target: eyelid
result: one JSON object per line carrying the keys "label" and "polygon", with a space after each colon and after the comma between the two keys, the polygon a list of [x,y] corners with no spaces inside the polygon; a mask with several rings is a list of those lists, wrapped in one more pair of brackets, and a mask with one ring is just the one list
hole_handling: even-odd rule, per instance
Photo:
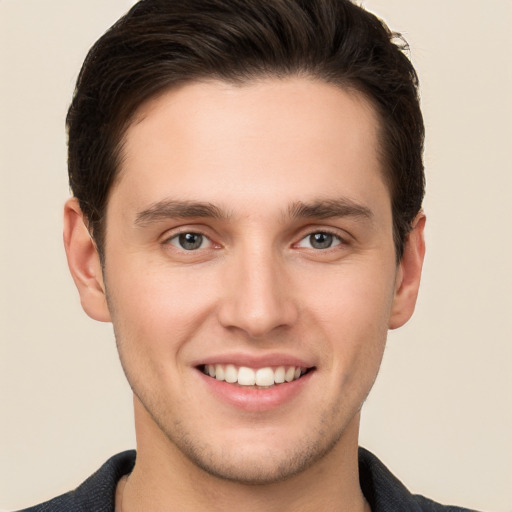
{"label": "eyelid", "polygon": [[323,233],[331,235],[339,240],[341,244],[345,245],[349,244],[351,239],[351,235],[345,231],[341,229],[328,226],[318,226],[314,225],[312,226],[308,226],[300,231],[300,233],[298,237],[298,241],[292,244],[296,246],[299,242],[312,235],[319,233]]}
{"label": "eyelid", "polygon": [[215,242],[210,234],[207,234],[207,230],[195,225],[187,225],[171,229],[165,232],[165,233],[161,238],[161,245],[171,245],[177,249],[186,252],[191,252],[193,251],[188,251],[170,242],[175,239],[177,239],[181,235],[190,233],[200,235],[205,239],[209,241],[209,247],[203,248],[203,250],[213,248],[221,246]]}
{"label": "eyelid", "polygon": [[[190,233],[197,234],[202,236],[209,241],[209,247],[203,249],[219,248],[223,245],[215,241],[215,234],[212,236],[211,230],[203,228],[202,225],[189,224],[167,230],[161,237],[161,244],[164,245],[170,244],[180,250],[181,249],[170,241],[183,234]],[[339,241],[333,248],[339,245],[349,245],[352,238],[350,234],[343,229],[328,226],[316,225],[309,225],[302,228],[296,239],[297,241],[291,245],[295,247],[306,238],[317,233],[323,233],[331,235]],[[189,252],[182,248],[182,251]]]}
{"label": "eyelid", "polygon": [[[314,251],[318,251],[325,252],[336,248],[341,245],[346,245],[345,241],[342,237],[337,234],[325,230],[323,231],[314,231],[302,237],[295,245],[297,247],[306,249],[310,249]],[[309,246],[310,247],[306,247],[299,245],[301,244],[312,236],[316,234],[321,234],[331,235],[335,241],[331,246],[322,249]],[[311,245],[309,241],[309,245]]]}
{"label": "eyelid", "polygon": [[[206,236],[199,233],[190,232],[186,232],[177,234],[173,236],[168,239],[167,244],[172,245],[181,251],[190,252],[194,252],[200,250],[210,249],[213,244],[211,240]],[[185,234],[191,234],[196,235],[201,237],[201,243],[199,247],[192,249],[186,249],[180,245],[180,236]],[[207,247],[203,247],[206,243]]]}

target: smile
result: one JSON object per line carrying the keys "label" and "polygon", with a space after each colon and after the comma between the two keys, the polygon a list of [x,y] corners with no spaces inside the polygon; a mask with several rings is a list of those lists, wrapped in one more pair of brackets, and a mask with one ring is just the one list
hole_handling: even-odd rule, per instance
{"label": "smile", "polygon": [[293,366],[263,367],[258,369],[242,366],[237,366],[233,364],[206,364],[201,367],[202,372],[206,375],[219,381],[224,381],[231,384],[237,384],[240,386],[247,386],[268,388],[278,384],[289,383],[299,379],[308,372],[308,368]]}

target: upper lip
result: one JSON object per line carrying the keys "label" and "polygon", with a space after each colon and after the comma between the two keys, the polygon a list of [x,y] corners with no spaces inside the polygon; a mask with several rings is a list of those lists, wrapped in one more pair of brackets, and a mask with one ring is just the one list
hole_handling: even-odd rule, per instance
{"label": "upper lip", "polygon": [[236,366],[243,366],[251,368],[277,367],[282,366],[292,366],[306,368],[310,368],[315,366],[312,361],[307,359],[288,354],[280,353],[269,353],[260,355],[237,353],[228,353],[204,357],[199,360],[192,362],[192,366],[197,367],[205,365],[226,364],[233,364]]}

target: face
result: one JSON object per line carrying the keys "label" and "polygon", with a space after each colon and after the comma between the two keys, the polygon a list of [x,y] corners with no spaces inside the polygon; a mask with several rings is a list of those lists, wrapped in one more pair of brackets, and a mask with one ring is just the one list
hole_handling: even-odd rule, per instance
{"label": "face", "polygon": [[323,83],[298,78],[285,80],[269,79],[249,85],[235,86],[220,82],[195,83],[170,91],[145,105],[127,132],[120,180],[114,186],[108,203],[104,276],[109,311],[103,314],[113,320],[122,364],[136,397],[137,432],[152,432],[152,442],[219,477],[245,482],[272,482],[306,470],[330,455],[357,427],[358,413],[376,377],[389,327],[396,327],[404,270],[395,263],[390,196],[383,179],[377,148],[377,121],[370,105],[360,96]]}

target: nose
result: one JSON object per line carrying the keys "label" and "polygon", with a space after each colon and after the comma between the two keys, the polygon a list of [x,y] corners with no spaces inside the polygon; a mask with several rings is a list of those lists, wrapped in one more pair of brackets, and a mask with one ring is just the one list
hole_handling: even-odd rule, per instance
{"label": "nose", "polygon": [[229,329],[242,331],[249,337],[253,339],[260,339],[270,336],[276,331],[288,328],[295,324],[298,318],[298,308],[294,299],[291,284],[283,261],[269,249],[249,247],[233,257],[227,266],[223,284],[223,298],[218,309],[218,319],[222,326]]}

